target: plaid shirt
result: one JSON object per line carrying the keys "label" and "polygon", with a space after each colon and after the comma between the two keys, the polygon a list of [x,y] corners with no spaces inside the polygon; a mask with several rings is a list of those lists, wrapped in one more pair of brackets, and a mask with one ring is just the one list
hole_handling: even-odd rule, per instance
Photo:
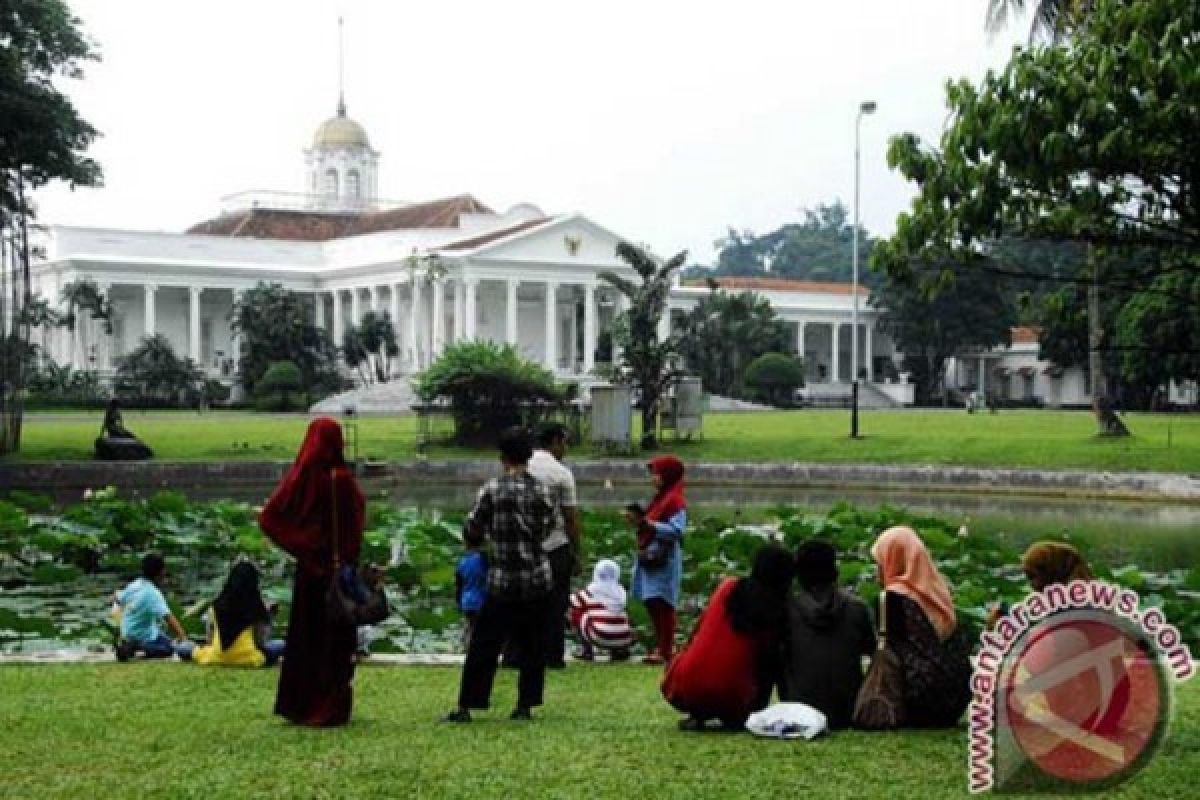
{"label": "plaid shirt", "polygon": [[554,527],[554,507],[545,488],[531,475],[523,471],[488,481],[481,489],[465,524],[480,529],[492,545],[493,558],[489,559],[488,593],[509,599],[526,599],[548,594],[552,585],[551,567],[541,544]]}

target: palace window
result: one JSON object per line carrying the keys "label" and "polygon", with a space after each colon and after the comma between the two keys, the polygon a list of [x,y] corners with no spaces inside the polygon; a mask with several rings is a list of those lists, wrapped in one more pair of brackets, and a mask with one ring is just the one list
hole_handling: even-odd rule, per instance
{"label": "palace window", "polygon": [[336,197],[338,194],[338,174],[336,169],[330,168],[325,173],[325,177],[324,194],[331,197]]}
{"label": "palace window", "polygon": [[358,200],[361,198],[359,173],[355,170],[350,170],[346,177],[346,194],[349,199],[354,200]]}

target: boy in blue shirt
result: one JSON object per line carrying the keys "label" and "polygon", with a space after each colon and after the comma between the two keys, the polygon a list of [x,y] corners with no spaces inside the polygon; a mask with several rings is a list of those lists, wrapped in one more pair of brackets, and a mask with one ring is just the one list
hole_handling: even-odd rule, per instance
{"label": "boy in blue shirt", "polygon": [[487,556],[481,549],[484,538],[483,531],[467,525],[462,535],[465,551],[458,561],[455,573],[457,606],[464,619],[463,645],[465,650],[468,648],[475,623],[483,606],[487,591]]}
{"label": "boy in blue shirt", "polygon": [[162,556],[156,553],[149,553],[142,558],[142,577],[135,580],[114,595],[115,601],[121,612],[120,637],[116,649],[117,661],[127,661],[140,650],[148,658],[166,658],[175,654],[175,643],[162,630],[160,623],[164,620],[179,642],[187,642],[187,634],[171,612],[160,589],[160,585],[166,574],[165,562]]}

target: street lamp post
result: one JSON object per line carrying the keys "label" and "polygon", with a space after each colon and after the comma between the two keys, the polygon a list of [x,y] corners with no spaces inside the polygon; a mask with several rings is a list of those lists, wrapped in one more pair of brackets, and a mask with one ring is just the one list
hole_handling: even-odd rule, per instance
{"label": "street lamp post", "polygon": [[860,202],[860,130],[863,116],[875,112],[876,104],[873,100],[860,103],[855,125],[854,178],[854,214],[852,238],[852,329],[851,356],[852,378],[852,405],[851,438],[859,438],[858,416],[859,394],[858,340],[859,280],[859,249],[858,245]]}

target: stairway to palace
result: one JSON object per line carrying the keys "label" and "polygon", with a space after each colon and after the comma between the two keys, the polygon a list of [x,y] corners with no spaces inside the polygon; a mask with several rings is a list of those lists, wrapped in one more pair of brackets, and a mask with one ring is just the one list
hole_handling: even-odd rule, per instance
{"label": "stairway to palace", "polygon": [[409,413],[417,400],[410,381],[406,375],[385,383],[357,388],[328,397],[310,407],[310,413],[341,414],[348,408],[353,408],[358,414]]}

